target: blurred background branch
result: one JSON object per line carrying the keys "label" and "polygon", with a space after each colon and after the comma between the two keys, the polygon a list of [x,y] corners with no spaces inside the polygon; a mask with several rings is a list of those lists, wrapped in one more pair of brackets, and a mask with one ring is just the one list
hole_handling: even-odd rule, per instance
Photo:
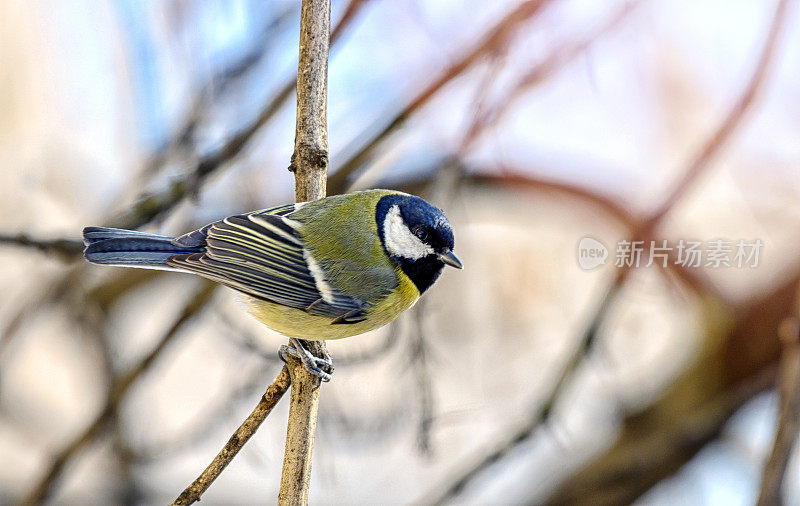
{"label": "blurred background branch", "polygon": [[34,239],[24,233],[14,235],[0,235],[0,244],[4,244],[23,247],[29,247],[40,251],[43,253],[66,259],[74,259],[83,249],[83,243],[77,240],[61,239],[40,240]]}
{"label": "blurred background branch", "polygon": [[776,383],[780,398],[778,427],[770,456],[765,465],[758,505],[763,506],[782,503],[782,488],[784,484],[792,449],[796,447],[800,428],[800,328],[796,317],[782,321],[778,330],[782,348]]}
{"label": "blurred background branch", "polygon": [[[454,224],[464,272],[446,273],[415,311],[387,329],[331,344],[338,370],[322,401],[311,502],[361,504],[398,501],[486,504],[747,504],[798,503],[800,496],[791,356],[800,272],[794,245],[800,240],[796,94],[800,64],[793,2],[616,1],[591,5],[572,0],[442,3],[350,1],[333,5],[330,77],[330,194],[365,187],[391,187],[425,196],[444,209]],[[186,2],[105,4],[88,12],[78,4],[43,5],[15,0],[0,5],[0,60],[7,78],[0,81],[4,115],[0,122],[0,206],[0,282],[0,502],[168,504],[239,426],[280,366],[274,351],[282,338],[239,316],[242,308],[229,290],[215,291],[213,318],[195,306],[208,288],[157,272],[96,269],[79,262],[81,226],[101,223],[178,234],[223,216],[291,201],[292,189],[285,169],[293,147],[291,100],[297,62],[297,2]],[[264,425],[202,498],[214,503],[243,504],[277,491],[287,407],[275,407],[275,424]],[[687,265],[679,246],[691,239],[703,242],[704,261],[714,239],[760,241],[764,247],[752,268]],[[637,266],[614,246],[635,240],[667,246],[665,265]],[[607,257],[591,271],[580,265],[575,246],[586,236],[604,246]]]}
{"label": "blurred background branch", "polygon": [[210,300],[217,285],[203,280],[202,287],[197,293],[186,305],[181,313],[156,346],[147,356],[114,383],[109,390],[108,399],[105,406],[91,424],[87,427],[54,457],[48,469],[43,476],[19,502],[19,504],[38,504],[46,499],[69,461],[80,451],[95,440],[102,432],[108,422],[116,416],[115,412],[128,391],[143,373],[147,371],[163,351],[179,333],[183,326],[202,310]]}
{"label": "blurred background branch", "polygon": [[[541,405],[538,401],[532,409],[534,414],[529,422],[511,432],[511,436],[498,444],[485,455],[473,458],[473,462],[453,473],[450,483],[437,486],[424,502],[430,504],[442,504],[462,491],[466,485],[480,473],[506,455],[516,446],[530,437],[539,429],[549,424],[552,411],[581,362],[593,351],[598,332],[631,270],[624,267],[617,270],[611,285],[604,289],[595,313],[574,350],[562,367],[545,401]],[[629,232],[633,237],[632,241],[651,240],[660,223],[688,189],[692,181],[696,180],[732,134],[754,101],[772,61],[776,42],[786,19],[787,0],[780,0],[767,31],[766,42],[746,87],[718,127],[703,145],[699,153],[693,160],[676,186],[650,216]],[[466,135],[462,144],[466,147],[481,123],[488,123],[487,118],[475,122]],[[633,500],[635,496],[622,501],[616,500],[597,504],[621,504]],[[532,72],[520,82],[525,83],[540,72]],[[620,16],[613,16],[610,26],[616,22]],[[572,500],[579,500],[584,495],[575,495]],[[655,462],[659,458],[650,456]],[[638,492],[645,492],[650,486]],[[579,46],[586,46],[586,41]]]}

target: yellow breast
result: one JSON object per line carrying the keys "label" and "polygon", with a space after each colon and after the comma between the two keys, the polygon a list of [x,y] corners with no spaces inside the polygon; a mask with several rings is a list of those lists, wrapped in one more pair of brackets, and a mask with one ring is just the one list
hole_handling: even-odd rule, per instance
{"label": "yellow breast", "polygon": [[302,310],[285,306],[256,298],[248,297],[248,304],[253,315],[260,321],[272,329],[289,337],[311,340],[339,339],[363,333],[380,327],[392,321],[403,312],[412,307],[419,298],[420,294],[415,285],[398,267],[398,287],[391,293],[372,307],[367,313],[366,319],[358,323],[346,324],[332,324],[332,319],[327,317],[312,315]]}

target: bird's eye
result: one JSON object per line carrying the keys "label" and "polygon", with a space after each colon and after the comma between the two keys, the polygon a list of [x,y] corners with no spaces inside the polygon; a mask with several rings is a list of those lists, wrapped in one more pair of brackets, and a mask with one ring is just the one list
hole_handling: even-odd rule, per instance
{"label": "bird's eye", "polygon": [[423,241],[423,242],[427,240],[428,236],[427,232],[424,228],[420,227],[415,227],[413,230],[413,234],[418,238]]}

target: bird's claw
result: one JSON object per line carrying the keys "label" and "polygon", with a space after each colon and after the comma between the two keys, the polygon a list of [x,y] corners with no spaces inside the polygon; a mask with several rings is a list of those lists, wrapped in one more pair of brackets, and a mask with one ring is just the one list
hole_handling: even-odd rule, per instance
{"label": "bird's claw", "polygon": [[279,357],[285,362],[287,362],[287,356],[290,355],[300,359],[307,371],[318,377],[324,382],[330,381],[334,367],[330,356],[326,354],[324,358],[316,357],[310,352],[296,339],[289,340],[295,346],[282,345],[279,350]]}

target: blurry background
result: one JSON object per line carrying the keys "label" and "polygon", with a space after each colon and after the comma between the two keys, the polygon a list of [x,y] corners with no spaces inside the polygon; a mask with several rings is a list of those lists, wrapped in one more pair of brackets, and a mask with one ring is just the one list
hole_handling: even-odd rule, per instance
{"label": "blurry background", "polygon": [[[311,490],[312,504],[754,504],[778,424],[777,363],[797,333],[800,221],[800,44],[797,6],[765,0],[517,1],[334,0],[329,85],[330,193],[387,186],[421,194],[445,209],[455,228],[463,271],[449,270],[416,308],[385,329],[328,345],[338,368],[322,393]],[[5,1],[0,4],[0,478],[0,504],[46,497],[52,504],[165,504],[203,470],[282,367],[275,350],[285,341],[247,316],[235,292],[182,275],[89,266],[80,259],[79,230],[100,223],[175,235],[222,217],[292,201],[293,177],[286,169],[292,152],[299,1]],[[272,503],[277,497],[288,407],[285,399],[202,499],[204,504]],[[757,267],[679,267],[614,267],[618,240],[762,240]],[[588,235],[610,248],[606,264],[587,272],[577,264],[577,242]],[[795,442],[785,475],[780,492],[788,504],[800,504],[800,460]]]}

